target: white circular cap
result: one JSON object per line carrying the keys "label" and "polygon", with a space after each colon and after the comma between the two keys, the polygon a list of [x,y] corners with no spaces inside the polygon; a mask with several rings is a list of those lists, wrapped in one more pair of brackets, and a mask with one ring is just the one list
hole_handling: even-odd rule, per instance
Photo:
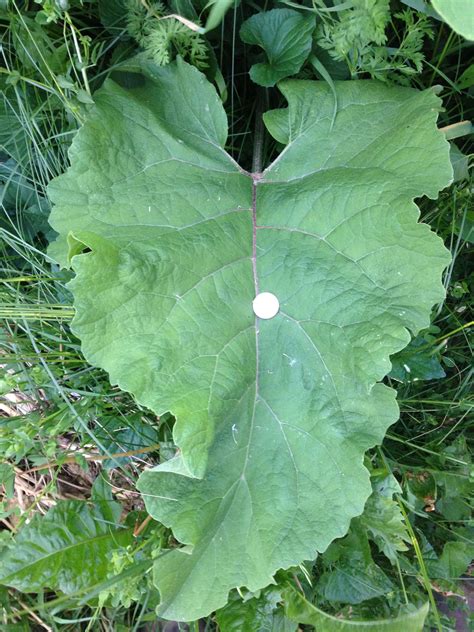
{"label": "white circular cap", "polygon": [[262,292],[257,295],[253,301],[253,310],[256,316],[262,319],[271,319],[278,313],[279,309],[279,302],[276,296],[269,292]]}

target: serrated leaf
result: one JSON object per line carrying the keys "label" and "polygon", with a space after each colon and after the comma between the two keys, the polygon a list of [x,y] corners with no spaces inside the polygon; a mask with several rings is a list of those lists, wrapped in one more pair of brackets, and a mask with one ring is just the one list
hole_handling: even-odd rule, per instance
{"label": "serrated leaf", "polygon": [[398,552],[407,550],[406,542],[410,542],[410,537],[405,524],[404,519],[397,502],[392,498],[393,494],[401,492],[401,488],[392,474],[373,482],[374,490],[367,502],[359,523],[366,529],[370,538],[374,541],[378,548],[394,565],[397,560]]}
{"label": "serrated leaf", "polygon": [[[290,108],[265,114],[266,126],[287,148],[263,174],[248,174],[223,150],[227,134],[225,113],[214,89],[198,71],[179,60],[163,69],[143,64],[143,76],[119,85],[110,80],[94,97],[97,105],[72,145],[70,170],[54,182],[49,191],[56,205],[50,221],[61,236],[57,249],[66,261],[68,238],[76,277],[72,284],[77,314],[73,323],[89,362],[108,369],[112,380],[158,414],[170,409],[177,418],[173,431],[179,455],[142,475],[138,483],[150,513],[168,527],[185,547],[164,554],[155,562],[155,580],[161,594],[160,617],[192,621],[224,605],[230,589],[243,585],[253,592],[270,583],[276,570],[310,559],[346,533],[351,518],[361,512],[372,487],[362,461],[365,450],[382,440],[385,430],[398,416],[394,391],[377,382],[390,370],[389,356],[408,344],[409,334],[429,325],[430,306],[444,297],[440,276],[450,257],[440,242],[419,219],[413,197],[427,194],[433,197],[450,181],[449,146],[435,125],[439,101],[432,91],[420,92],[362,81],[335,83],[339,111],[333,125],[334,98],[327,84],[292,80],[281,84]],[[256,320],[251,307],[256,291],[271,291],[278,297],[281,310],[272,320]]]}
{"label": "serrated leaf", "polygon": [[111,553],[121,547],[125,547],[132,542],[132,530],[107,521],[111,516],[118,514],[112,507],[104,514],[100,505],[89,507],[86,503],[79,501],[61,501],[44,516],[36,515],[31,522],[21,529],[10,547],[2,551],[0,558],[0,584],[11,586],[25,592],[37,592],[44,588],[56,590],[69,594],[82,590],[105,579],[108,573]]}
{"label": "serrated leaf", "polygon": [[457,33],[469,40],[474,40],[474,9],[472,0],[431,0],[432,6],[448,25]]}
{"label": "serrated leaf", "polygon": [[280,80],[299,72],[311,51],[312,43],[312,33],[315,27],[315,21],[314,16],[303,15],[291,9],[274,9],[256,14],[245,21],[240,30],[240,37],[245,43],[258,46],[264,50],[267,58],[267,62],[254,64],[250,70],[250,76],[255,83],[265,87],[273,86]]}
{"label": "serrated leaf", "polygon": [[352,559],[342,562],[333,570],[323,574],[318,585],[318,590],[324,599],[328,601],[355,604],[389,593],[394,590],[394,585],[380,567],[374,563],[366,565],[354,555]]}
{"label": "serrated leaf", "polygon": [[332,544],[328,550],[324,559],[329,558],[331,568],[322,574],[316,586],[318,592],[325,600],[353,604],[358,604],[366,600],[380,596],[392,591],[395,586],[378,565],[373,561],[366,532],[361,527],[359,520],[355,520],[351,525],[351,530],[345,538]]}
{"label": "serrated leaf", "polygon": [[238,594],[232,594],[227,605],[216,612],[216,620],[220,632],[295,632],[297,628],[296,624],[288,619],[284,614],[283,609],[279,603],[282,599],[280,589],[276,587],[270,587],[259,595],[243,600]]}
{"label": "serrated leaf", "polygon": [[369,621],[351,620],[345,620],[330,615],[322,611],[306,600],[304,596],[292,589],[288,589],[284,594],[285,600],[285,611],[289,618],[300,623],[314,626],[316,631],[333,632],[349,632],[353,631],[364,632],[422,632],[425,620],[429,610],[428,603],[418,609],[391,619]]}
{"label": "serrated leaf", "polygon": [[400,509],[395,501],[391,499],[372,495],[368,501],[362,517],[363,522],[380,551],[383,552],[394,564],[397,558],[397,552],[407,550],[406,542],[410,541],[409,536]]}

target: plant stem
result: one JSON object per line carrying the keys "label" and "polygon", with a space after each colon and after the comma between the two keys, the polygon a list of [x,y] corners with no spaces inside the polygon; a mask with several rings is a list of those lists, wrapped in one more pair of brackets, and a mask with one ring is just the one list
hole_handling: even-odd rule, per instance
{"label": "plant stem", "polygon": [[423,579],[423,583],[428,594],[431,607],[435,620],[438,632],[443,632],[442,624],[437,606],[434,597],[429,577],[427,571],[422,552],[417,538],[401,500],[398,496],[397,498],[397,502],[404,519],[406,526],[412,542]]}
{"label": "plant stem", "polygon": [[264,133],[263,120],[262,116],[263,112],[263,95],[260,90],[257,97],[257,102],[255,116],[255,121],[254,144],[253,149],[252,172],[255,174],[260,174],[262,170],[263,141]]}
{"label": "plant stem", "polygon": [[75,28],[70,17],[66,11],[65,15],[71,31],[78,60],[80,65],[80,69],[82,77],[83,77],[84,87],[87,93],[91,96],[91,92],[88,80],[86,68],[85,68],[78,40],[76,35]]}

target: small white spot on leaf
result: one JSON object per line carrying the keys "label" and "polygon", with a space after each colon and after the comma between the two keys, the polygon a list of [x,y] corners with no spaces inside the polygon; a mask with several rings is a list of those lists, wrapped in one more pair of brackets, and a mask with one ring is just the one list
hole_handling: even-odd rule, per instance
{"label": "small white spot on leaf", "polygon": [[297,362],[297,360],[296,359],[289,356],[288,354],[284,353],[283,352],[283,356],[284,356],[288,359],[288,363],[290,367],[293,367]]}
{"label": "small white spot on leaf", "polygon": [[279,302],[276,296],[269,292],[262,292],[257,295],[253,301],[253,310],[256,316],[262,319],[271,319],[278,313],[279,309]]}

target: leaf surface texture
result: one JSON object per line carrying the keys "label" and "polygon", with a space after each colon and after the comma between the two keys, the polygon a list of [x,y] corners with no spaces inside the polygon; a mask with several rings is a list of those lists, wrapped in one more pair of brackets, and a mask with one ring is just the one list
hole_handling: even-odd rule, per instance
{"label": "leaf surface texture", "polygon": [[[49,190],[55,206],[50,223],[60,235],[55,252],[64,263],[70,257],[76,276],[71,285],[77,313],[73,323],[89,362],[107,369],[113,382],[159,414],[170,409],[178,418],[173,432],[180,454],[141,476],[138,484],[151,514],[170,528],[184,547],[164,554],[155,562],[155,580],[161,594],[161,617],[192,621],[224,605],[230,589],[243,585],[253,592],[271,583],[275,571],[312,558],[335,538],[345,535],[352,517],[361,513],[371,490],[363,452],[380,441],[398,415],[394,391],[378,382],[390,371],[389,356],[406,346],[412,333],[428,325],[431,306],[444,297],[440,274],[450,259],[440,240],[419,222],[414,196],[435,196],[452,178],[448,145],[435,125],[440,100],[431,91],[421,92],[361,81],[336,83],[338,110],[335,122],[333,93],[323,82],[285,81],[280,85],[289,107],[265,114],[267,130],[287,148],[262,174],[248,174],[224,150],[227,134],[226,115],[213,87],[195,70],[180,60],[162,69],[142,64],[141,72],[107,83],[96,96],[96,107],[72,145],[70,170],[54,181]],[[278,297],[281,311],[271,320],[256,321],[251,306],[256,292],[270,291]]]}
{"label": "leaf surface texture", "polygon": [[111,570],[110,561],[111,554],[121,547],[125,548],[133,542],[132,529],[121,527],[117,524],[121,509],[117,503],[109,502],[103,506],[99,503],[91,507],[81,501],[62,501],[44,516],[36,516],[31,523],[23,527],[19,532],[10,548],[3,550],[0,559],[0,583],[27,592],[38,592],[47,588],[70,594],[86,589],[106,579]]}
{"label": "leaf surface texture", "polygon": [[432,0],[432,7],[440,14],[443,19],[455,32],[460,34],[470,41],[474,41],[474,5],[471,0]]}

